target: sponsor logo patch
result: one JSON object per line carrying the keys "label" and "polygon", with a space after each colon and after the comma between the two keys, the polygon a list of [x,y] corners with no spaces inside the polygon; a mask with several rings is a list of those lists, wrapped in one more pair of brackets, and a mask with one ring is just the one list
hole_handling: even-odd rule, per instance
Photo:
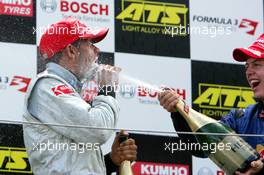
{"label": "sponsor logo patch", "polygon": [[56,96],[58,96],[64,94],[74,94],[74,90],[70,88],[66,85],[59,85],[53,88],[52,89],[52,90]]}

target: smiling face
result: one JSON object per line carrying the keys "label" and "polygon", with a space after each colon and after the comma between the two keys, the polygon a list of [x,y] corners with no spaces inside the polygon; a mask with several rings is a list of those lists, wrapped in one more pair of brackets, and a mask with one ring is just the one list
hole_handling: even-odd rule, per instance
{"label": "smiling face", "polygon": [[264,59],[259,59],[248,58],[245,65],[246,71],[246,76],[249,84],[254,93],[255,98],[256,98],[264,102]]}

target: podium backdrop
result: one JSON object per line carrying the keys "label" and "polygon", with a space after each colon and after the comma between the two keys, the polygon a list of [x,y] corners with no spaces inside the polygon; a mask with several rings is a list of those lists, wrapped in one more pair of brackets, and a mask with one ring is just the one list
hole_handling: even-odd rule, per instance
{"label": "podium backdrop", "polygon": [[[127,0],[21,0],[17,1],[3,0],[0,3],[0,51],[1,55],[0,64],[0,120],[21,121],[25,93],[30,82],[44,67],[43,62],[39,57],[38,46],[41,35],[50,24],[57,22],[68,16],[74,16],[93,28],[106,27],[110,29],[106,38],[97,45],[102,52],[99,61],[121,67],[124,73],[159,87],[165,85],[174,88],[188,104],[198,111],[216,119],[220,118],[233,108],[242,108],[255,102],[251,91],[246,81],[244,73],[244,65],[232,60],[232,50],[237,47],[245,47],[254,41],[263,31],[263,0]],[[224,175],[222,171],[208,159],[193,158],[188,151],[171,151],[166,146],[181,143],[177,135],[146,133],[138,134],[132,132],[131,136],[136,139],[138,146],[138,160],[133,166],[136,175],[162,174],[167,175],[173,174],[182,175]],[[151,130],[169,132],[174,131],[169,113],[159,106],[156,92],[139,91],[140,86],[138,85],[128,91],[120,90],[116,95],[121,107],[120,118],[116,127],[137,130]],[[0,174],[28,174],[32,173],[24,147],[22,125],[16,124],[6,124],[0,121],[0,160]],[[104,147],[104,152],[110,151],[111,139]],[[84,89],[85,95],[89,97],[89,89]]]}

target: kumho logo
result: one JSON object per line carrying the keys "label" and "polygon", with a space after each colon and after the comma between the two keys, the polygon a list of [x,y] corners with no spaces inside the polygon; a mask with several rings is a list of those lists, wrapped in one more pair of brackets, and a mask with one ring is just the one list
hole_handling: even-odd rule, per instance
{"label": "kumho logo", "polygon": [[122,12],[117,15],[116,19],[122,20],[123,23],[136,24],[147,25],[164,27],[168,26],[172,27],[179,26],[187,26],[186,22],[188,9],[185,4],[166,3],[153,1],[149,1],[127,0],[122,0]]}
{"label": "kumho logo", "polygon": [[163,163],[145,162],[136,162],[132,165],[133,171],[134,172],[136,172],[136,174],[145,175],[184,175],[189,175],[190,173],[190,169],[189,165],[185,164],[167,164]]}
{"label": "kumho logo", "polygon": [[25,174],[32,174],[32,171],[28,160],[28,156],[26,152],[25,148],[18,148],[4,147],[0,147],[0,173],[3,172]]}
{"label": "kumho logo", "polygon": [[198,104],[200,108],[218,109],[229,110],[233,108],[244,108],[251,104],[252,104],[256,103],[253,97],[253,93],[250,88],[245,87],[221,85],[209,84],[200,83],[199,86],[199,96],[195,99],[194,104]]}

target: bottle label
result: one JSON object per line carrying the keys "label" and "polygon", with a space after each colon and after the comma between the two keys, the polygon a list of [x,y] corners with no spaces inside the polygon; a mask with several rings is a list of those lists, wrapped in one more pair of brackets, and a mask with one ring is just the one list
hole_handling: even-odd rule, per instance
{"label": "bottle label", "polygon": [[237,170],[244,170],[252,160],[256,160],[258,157],[258,153],[247,143],[241,138],[237,136],[225,136],[223,140],[218,143],[218,145],[223,144],[227,146],[223,148],[225,149],[221,149],[221,147],[217,147],[216,152],[209,155],[209,158],[228,174],[232,175]]}

